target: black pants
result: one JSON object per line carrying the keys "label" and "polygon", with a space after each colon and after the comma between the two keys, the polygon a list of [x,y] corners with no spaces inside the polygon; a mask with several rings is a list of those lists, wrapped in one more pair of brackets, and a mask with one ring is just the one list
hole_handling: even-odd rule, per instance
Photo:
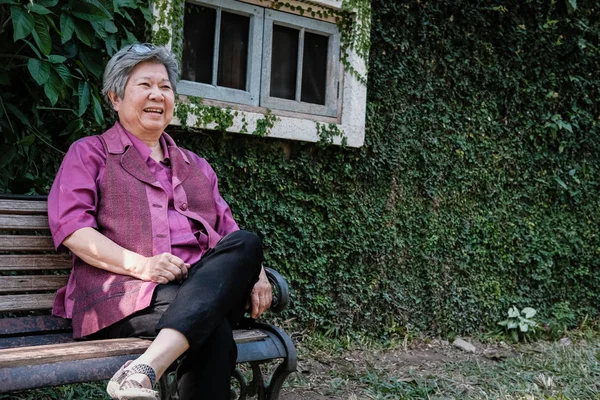
{"label": "black pants", "polygon": [[181,284],[173,283],[159,285],[156,289],[150,306],[100,331],[94,337],[114,338],[123,337],[144,337],[153,338],[161,329],[172,328],[184,334],[190,343],[190,348],[180,360],[177,371],[180,400],[195,399],[225,400],[230,398],[230,379],[235,367],[237,356],[237,348],[233,338],[232,329],[238,325],[251,291],[258,278],[263,260],[262,244],[257,236],[246,231],[237,231],[226,236],[197,263],[189,271],[187,280]]}

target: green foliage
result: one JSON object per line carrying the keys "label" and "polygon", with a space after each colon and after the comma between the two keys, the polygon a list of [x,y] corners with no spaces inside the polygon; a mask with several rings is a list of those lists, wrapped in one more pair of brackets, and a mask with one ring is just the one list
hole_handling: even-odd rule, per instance
{"label": "green foliage", "polygon": [[132,32],[143,33],[144,21],[150,22],[151,18],[147,2],[140,0],[119,1],[99,0],[64,1],[53,0],[25,1],[8,0],[0,2],[0,57],[3,61],[0,65],[0,128],[2,135],[0,142],[0,192],[42,193],[46,191],[67,144],[86,134],[100,131],[106,127],[105,118],[106,111],[102,106],[100,79],[107,59],[124,45],[137,40]]}
{"label": "green foliage", "polygon": [[[220,178],[220,188],[241,226],[257,232],[264,240],[267,263],[289,278],[294,304],[283,316],[301,326],[340,336],[359,331],[388,338],[418,329],[437,334],[473,334],[494,327],[512,304],[535,304],[540,322],[548,320],[568,301],[576,323],[586,316],[597,319],[600,300],[600,138],[598,125],[600,97],[600,9],[593,1],[510,0],[502,3],[455,0],[415,0],[399,2],[376,0],[372,2],[371,49],[369,67],[366,144],[359,149],[276,140],[266,137],[168,128],[178,142],[208,159]],[[100,132],[90,99],[97,97],[98,79],[79,53],[99,54],[98,63],[106,59],[108,40],[100,40],[95,29],[75,28],[58,18],[66,2],[53,6],[37,2],[55,14],[27,13],[35,19],[19,25],[18,37],[35,28],[35,20],[53,20],[51,54],[67,58],[65,62],[46,56],[32,35],[14,42],[12,23],[5,24],[1,53],[26,56],[9,58],[0,66],[2,142],[0,191],[46,191],[62,151],[80,135]],[[54,106],[39,82],[49,82],[53,74],[72,78],[72,86],[63,85]],[[133,28],[127,18],[114,14],[118,40],[128,40]],[[0,6],[3,23],[11,17],[9,4]],[[69,12],[75,27],[91,23]],[[230,123],[228,115],[217,114],[223,127]],[[65,65],[71,74],[62,74],[54,66]],[[95,50],[85,43],[91,33]]]}
{"label": "green foliage", "polygon": [[526,307],[519,311],[514,305],[508,309],[508,319],[498,322],[498,325],[503,326],[508,334],[511,335],[514,342],[518,342],[521,340],[527,340],[529,335],[534,334],[536,329],[538,326],[537,322],[532,319],[538,311],[530,307]]}

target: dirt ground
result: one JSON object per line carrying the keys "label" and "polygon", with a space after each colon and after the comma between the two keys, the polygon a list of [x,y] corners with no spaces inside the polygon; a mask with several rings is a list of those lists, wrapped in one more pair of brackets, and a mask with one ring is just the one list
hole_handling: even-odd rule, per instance
{"label": "dirt ground", "polygon": [[483,365],[518,355],[512,347],[502,343],[490,345],[469,341],[477,347],[474,353],[460,349],[443,340],[432,340],[425,342],[418,342],[392,349],[372,351],[358,350],[336,354],[312,354],[312,360],[299,358],[298,371],[289,378],[281,397],[286,400],[326,400],[334,399],[353,400],[375,398],[365,392],[371,382],[367,379],[370,375],[393,377],[394,382],[413,382],[416,376],[434,377],[440,373],[448,362],[475,361]]}

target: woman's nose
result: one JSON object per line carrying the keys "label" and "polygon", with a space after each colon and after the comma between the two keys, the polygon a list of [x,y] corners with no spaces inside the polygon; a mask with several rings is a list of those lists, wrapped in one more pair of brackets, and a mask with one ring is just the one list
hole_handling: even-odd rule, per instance
{"label": "woman's nose", "polygon": [[157,86],[152,86],[149,95],[149,99],[156,101],[162,101],[164,98],[163,94]]}

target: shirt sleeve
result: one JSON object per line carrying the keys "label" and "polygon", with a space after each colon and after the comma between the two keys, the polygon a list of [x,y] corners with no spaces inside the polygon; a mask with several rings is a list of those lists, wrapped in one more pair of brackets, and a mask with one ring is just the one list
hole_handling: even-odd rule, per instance
{"label": "shirt sleeve", "polygon": [[187,153],[191,154],[195,163],[206,176],[209,180],[212,188],[212,194],[216,209],[217,220],[216,225],[216,232],[223,237],[232,232],[239,230],[239,228],[232,215],[231,209],[227,203],[222,197],[219,192],[218,185],[218,180],[215,172],[206,160],[190,152]]}
{"label": "shirt sleeve", "polygon": [[97,229],[96,215],[98,199],[98,184],[104,171],[106,163],[106,156],[102,145],[98,137],[86,137],[72,144],[64,158],[54,181],[48,197],[48,212],[49,224],[55,247],[59,250],[65,250],[62,244],[65,238],[77,230],[86,227]]}

